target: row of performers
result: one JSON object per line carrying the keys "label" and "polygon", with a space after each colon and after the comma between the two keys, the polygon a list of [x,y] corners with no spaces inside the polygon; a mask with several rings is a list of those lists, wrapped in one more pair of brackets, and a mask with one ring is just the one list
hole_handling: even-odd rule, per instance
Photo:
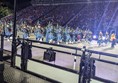
{"label": "row of performers", "polygon": [[[63,27],[57,25],[55,28],[54,28],[52,24],[48,24],[46,28],[41,28],[40,25],[34,26],[36,27],[32,29],[33,34],[34,33],[36,40],[41,41],[45,41],[49,43],[56,43],[58,44],[62,42],[66,42],[66,44],[70,43],[74,43],[79,42],[82,40],[83,40],[89,43],[92,41],[92,36],[93,38],[92,32],[90,30],[86,30],[84,31],[78,28],[75,29],[75,30],[68,27],[64,28],[61,28]],[[101,31],[100,32],[98,38],[98,44],[100,47],[103,43],[107,44],[110,40],[112,43],[111,47],[114,47],[116,38],[115,34],[113,32],[111,35],[106,32],[105,37]],[[23,33],[23,38],[26,39],[30,36],[31,28],[30,30],[27,26],[23,26],[22,29],[20,26],[20,31],[24,32]],[[6,26],[3,31],[5,32],[3,33],[7,36],[6,37],[10,38],[12,35],[12,29],[8,26]]]}
{"label": "row of performers", "polygon": [[[41,30],[40,26],[37,28],[35,28],[34,33],[34,34],[36,38],[36,40],[38,40],[42,41],[44,38],[46,42],[52,43],[56,42],[58,44],[62,42],[66,42],[66,44],[71,43],[75,43],[80,41],[83,40],[86,42],[90,43],[92,40],[92,36],[93,38],[92,32],[88,30],[83,31],[78,28],[74,30],[74,29],[71,30],[70,28],[66,28],[64,29],[57,27],[58,28],[53,28],[50,26],[47,27],[44,31],[45,33],[43,34],[43,30]],[[103,45],[104,42],[107,46],[108,42],[112,41],[111,42],[111,47],[114,47],[116,43],[116,37],[115,33],[109,34],[107,31],[104,36],[103,33],[100,31],[98,38],[98,44],[99,46]],[[27,38],[28,34],[25,33],[23,37],[26,38]]]}
{"label": "row of performers", "polygon": [[110,35],[107,31],[105,34],[105,37],[101,31],[100,30],[98,38],[98,42],[97,42],[99,46],[102,46],[105,42],[106,46],[111,40],[111,46],[113,49],[116,44],[116,36],[114,32],[111,34]]}
{"label": "row of performers", "polygon": [[[65,29],[63,28],[58,27],[60,26],[53,28],[54,27],[47,25],[49,26],[44,29],[40,28],[40,26],[37,26],[33,31],[33,32],[35,36],[36,40],[40,41],[44,41],[50,43],[57,43],[58,44],[62,42],[66,42],[66,44],[71,43],[75,43],[81,41],[83,38],[87,41],[91,41],[92,39],[92,32],[88,30],[84,31],[80,30],[79,28],[75,29],[76,30],[66,27]],[[27,30],[25,29],[27,28],[23,28],[22,30],[24,34],[23,33],[23,38],[26,39],[29,37],[29,34]]]}
{"label": "row of performers", "polygon": [[[25,39],[29,38],[30,34],[33,33],[34,33],[36,40],[45,41],[50,43],[55,41],[55,42],[59,44],[59,43],[63,41],[63,42],[70,43],[68,42],[72,43],[80,41],[83,37],[85,38],[86,36],[86,40],[88,39],[89,41],[92,37],[92,32],[88,30],[84,31],[80,30],[82,29],[76,28],[75,30],[68,27],[64,28],[62,28],[62,27],[58,25],[55,27],[50,23],[49,23],[46,28],[42,28],[40,25],[36,25],[36,26],[32,28],[33,27],[28,26],[25,24],[17,26],[17,31],[21,31],[23,34],[23,38]],[[12,38],[12,33],[13,31],[11,25],[6,25],[6,23],[3,27],[2,25],[3,29],[2,27],[3,30],[1,30],[1,33],[2,31],[9,40],[11,36]],[[89,35],[86,35],[87,34]]]}
{"label": "row of performers", "polygon": [[[47,42],[52,43],[56,42],[58,44],[62,42],[66,42],[66,44],[70,43],[74,43],[79,42],[83,40],[88,43],[90,44],[91,40],[92,42],[93,36],[93,35],[91,31],[87,30],[83,31],[78,28],[74,30],[74,29],[71,30],[70,28],[66,28],[62,30],[62,28],[58,28],[57,26],[57,28],[53,28],[50,26],[45,29],[45,33],[43,34],[41,33],[43,33],[40,27],[35,29],[34,32],[36,39],[37,40],[38,40],[42,41],[43,39]],[[98,44],[99,46],[103,45],[104,42],[107,46],[108,42],[112,41],[110,42],[112,42],[112,46],[110,47],[114,47],[116,38],[114,33],[112,34],[108,34],[108,33],[107,31],[105,35],[104,36],[102,32],[100,32],[98,38]],[[27,33],[27,37],[25,33],[24,38],[27,38],[28,34]]]}

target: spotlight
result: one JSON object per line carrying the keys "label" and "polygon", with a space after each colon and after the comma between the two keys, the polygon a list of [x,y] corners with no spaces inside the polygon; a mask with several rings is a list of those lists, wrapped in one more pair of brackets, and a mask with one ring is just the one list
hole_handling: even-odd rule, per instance
{"label": "spotlight", "polygon": [[105,37],[103,37],[103,40],[105,40]]}
{"label": "spotlight", "polygon": [[98,37],[95,35],[94,34],[93,39],[96,39]]}

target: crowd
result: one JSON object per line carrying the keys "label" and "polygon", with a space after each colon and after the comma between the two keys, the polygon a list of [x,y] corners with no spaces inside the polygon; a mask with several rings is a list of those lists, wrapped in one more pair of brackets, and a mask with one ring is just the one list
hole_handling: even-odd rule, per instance
{"label": "crowd", "polygon": [[[50,5],[44,6],[46,5],[36,6],[30,6],[18,12],[17,13],[17,22],[24,22],[24,21],[30,24],[40,22],[42,24],[47,24],[49,21],[55,24],[59,23],[57,24],[64,26],[68,24],[68,26],[70,26],[74,28],[78,27],[78,26],[85,29],[88,28],[92,30],[94,30],[91,32],[95,32],[95,31],[97,27],[98,34],[100,30],[107,30],[110,28],[107,26],[112,26],[114,19],[111,19],[116,16],[118,15],[113,16],[117,8],[117,3],[97,3],[95,4],[75,4],[59,5]],[[10,16],[6,19],[10,19],[14,17],[13,16]]]}
{"label": "crowd", "polygon": [[30,24],[34,21],[38,19],[40,17],[44,15],[54,8],[53,6],[32,6],[28,7],[24,9],[17,13],[17,21],[20,22],[24,21]]}
{"label": "crowd", "polygon": [[[109,3],[111,4],[107,3],[97,3],[95,4],[90,4],[82,9],[78,14],[75,19],[73,19],[69,24],[69,26],[77,27],[75,26],[83,27],[83,29],[90,28],[88,29],[92,30],[92,32],[99,34],[100,29],[101,30],[105,32],[104,33],[108,30],[109,30],[109,26],[114,26],[112,25],[115,19],[116,13],[115,12],[117,8],[117,5],[118,3]],[[113,16],[114,14],[115,14],[115,16]],[[109,22],[112,21],[112,23]]]}
{"label": "crowd", "polygon": [[80,10],[83,6],[83,3],[81,6],[80,4],[78,8],[78,5],[62,5],[58,7],[53,11],[49,13],[47,14],[49,15],[44,16],[44,19],[50,21],[51,21],[56,24],[57,23],[63,26],[67,24],[66,23],[76,15]]}

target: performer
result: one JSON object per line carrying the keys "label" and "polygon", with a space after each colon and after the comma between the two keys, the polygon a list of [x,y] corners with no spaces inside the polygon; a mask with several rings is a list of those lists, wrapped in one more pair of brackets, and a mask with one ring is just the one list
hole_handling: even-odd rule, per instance
{"label": "performer", "polygon": [[72,43],[75,43],[76,39],[76,33],[74,29],[73,29],[71,33],[72,35],[71,39]]}
{"label": "performer", "polygon": [[53,26],[50,22],[49,23],[46,28],[46,42],[49,42],[49,33],[52,32]]}
{"label": "performer", "polygon": [[116,43],[116,37],[115,33],[112,33],[111,36],[110,41],[111,39],[111,48],[115,48],[114,47]]}
{"label": "performer", "polygon": [[48,43],[53,43],[53,41],[54,37],[52,32],[49,32],[48,39],[49,40]]}
{"label": "performer", "polygon": [[23,35],[24,40],[25,39],[28,39],[28,31],[26,27],[26,25],[24,25],[22,29]]}
{"label": "performer", "polygon": [[37,26],[34,32],[35,36],[36,36],[36,40],[41,41],[42,41],[43,36],[41,30],[40,26]]}
{"label": "performer", "polygon": [[92,32],[90,31],[88,31],[87,36],[87,40],[88,44],[91,44],[92,38]]}
{"label": "performer", "polygon": [[10,37],[12,36],[12,31],[9,25],[8,24],[5,28],[5,35],[7,39],[7,41],[10,41]]}
{"label": "performer", "polygon": [[70,29],[68,28],[65,29],[66,40],[66,44],[68,44],[70,41]]}
{"label": "performer", "polygon": [[107,45],[109,41],[109,36],[108,32],[106,32],[105,37],[105,44]]}
{"label": "performer", "polygon": [[84,32],[83,30],[83,34],[82,32],[83,36],[82,38],[83,42],[87,42],[88,41],[87,38],[87,30],[85,30]]}
{"label": "performer", "polygon": [[61,31],[61,27],[57,27],[56,32],[56,41],[58,45],[60,42],[62,42],[62,38]]}
{"label": "performer", "polygon": [[98,38],[98,45],[101,46],[101,45],[103,41],[102,42],[103,34],[100,30]]}
{"label": "performer", "polygon": [[78,26],[75,30],[75,42],[78,42],[79,38],[78,40],[78,31],[79,33]]}

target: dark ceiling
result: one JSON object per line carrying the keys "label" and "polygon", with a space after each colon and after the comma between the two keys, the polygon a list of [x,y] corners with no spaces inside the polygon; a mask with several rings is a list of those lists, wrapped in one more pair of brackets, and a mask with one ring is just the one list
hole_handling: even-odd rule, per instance
{"label": "dark ceiling", "polygon": [[84,3],[82,4],[86,3],[84,4],[89,3],[97,3],[110,2],[118,2],[118,0],[31,0],[31,4],[53,4],[66,3],[64,4],[68,3],[73,4],[71,3],[77,4],[79,4]]}
{"label": "dark ceiling", "polygon": [[[81,3],[79,4],[84,3],[97,3],[110,2],[108,1],[113,2],[118,2],[118,0],[16,0],[17,2],[18,9],[19,8],[23,8],[28,6],[29,5],[34,4],[32,5],[39,4],[53,4],[66,3],[64,4],[68,3],[72,4],[72,3],[76,4],[79,3],[77,4]],[[7,6],[12,9],[13,9],[14,0],[0,0],[0,4],[0,5],[4,3],[1,3],[2,2],[4,2],[6,6]]]}
{"label": "dark ceiling", "polygon": [[[17,2],[17,8],[18,10],[28,6],[29,4],[30,6],[30,1],[32,0],[16,0]],[[0,0],[0,6],[6,6],[10,8],[11,9],[13,9],[14,5],[14,0]]]}

